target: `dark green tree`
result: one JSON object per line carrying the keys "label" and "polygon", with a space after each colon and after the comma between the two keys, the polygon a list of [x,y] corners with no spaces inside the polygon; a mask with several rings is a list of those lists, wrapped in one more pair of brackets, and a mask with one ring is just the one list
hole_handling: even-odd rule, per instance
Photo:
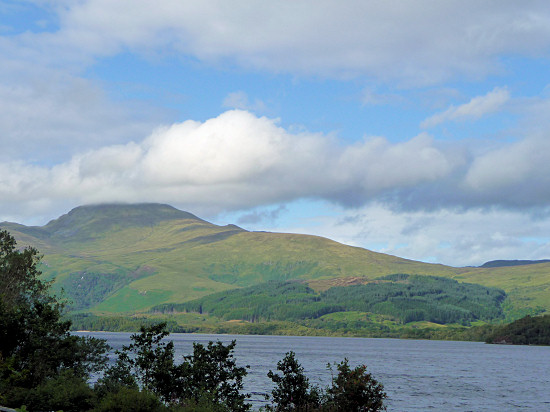
{"label": "dark green tree", "polygon": [[165,322],[151,327],[142,326],[140,333],[131,336],[132,343],[117,352],[118,358],[115,364],[107,370],[96,386],[99,396],[103,398],[120,391],[140,391],[152,393],[166,404],[184,406],[187,410],[232,411],[236,412],[250,410],[250,405],[244,401],[248,395],[241,393],[243,386],[243,378],[247,375],[246,367],[238,367],[232,353],[237,342],[233,341],[227,346],[220,342],[210,342],[205,346],[194,342],[192,355],[184,356],[182,364],[176,365],[174,358],[174,342],[164,342],[163,338],[168,336]]}
{"label": "dark green tree", "polygon": [[140,389],[146,392],[151,392],[167,403],[171,403],[178,398],[179,371],[174,362],[174,345],[172,341],[163,342],[164,338],[170,334],[166,330],[166,322],[150,326],[141,326],[140,333],[131,335],[131,345],[123,346],[122,350],[115,352],[118,356],[116,363],[108,369],[103,377],[95,387],[101,396],[118,391],[123,388],[128,389]]}
{"label": "dark green tree", "polygon": [[[328,388],[326,397],[325,406],[328,410],[332,410],[354,412],[373,412],[386,410],[384,405],[384,401],[387,397],[382,384],[377,381],[371,374],[366,372],[366,365],[361,365],[351,370],[347,357],[343,361],[336,365],[338,371],[338,375],[332,379],[332,386]],[[328,367],[332,370],[330,363]]]}
{"label": "dark green tree", "polygon": [[[37,250],[33,248],[18,250],[15,239],[6,231],[1,230],[0,235],[0,403],[10,406],[16,406],[35,404],[39,393],[49,392],[43,388],[67,389],[67,395],[54,402],[57,406],[49,408],[71,410],[73,403],[70,399],[68,387],[72,385],[74,395],[80,399],[85,391],[80,390],[91,373],[102,369],[107,359],[105,353],[108,347],[103,340],[73,336],[69,332],[70,322],[62,320],[63,305],[49,292],[49,284],[40,278],[41,273],[38,267],[40,257]],[[46,409],[50,406],[39,405],[35,408]],[[59,384],[59,379],[63,380],[64,384]]]}
{"label": "dark green tree", "polygon": [[236,343],[234,339],[230,344],[226,345],[219,341],[215,343],[210,341],[207,346],[197,343],[193,343],[193,354],[184,357],[184,361],[180,366],[179,374],[181,381],[183,398],[190,400],[195,403],[199,403],[206,395],[215,404],[220,405],[232,412],[248,411],[252,406],[245,402],[248,394],[241,393],[243,386],[243,379],[247,374],[246,367],[237,366],[233,353]]}
{"label": "dark green tree", "polygon": [[316,387],[310,387],[309,380],[304,373],[304,368],[297,362],[294,351],[289,351],[282,360],[277,363],[277,370],[281,372],[281,375],[275,373],[270,370],[267,375],[276,385],[272,392],[272,396],[274,405],[271,409],[278,411],[312,410],[310,408],[319,407],[320,393]]}

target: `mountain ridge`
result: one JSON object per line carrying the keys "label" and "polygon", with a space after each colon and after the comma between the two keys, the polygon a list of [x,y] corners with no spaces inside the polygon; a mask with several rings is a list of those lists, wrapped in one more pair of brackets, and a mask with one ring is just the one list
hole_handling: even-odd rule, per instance
{"label": "mountain ridge", "polygon": [[550,259],[542,259],[540,260],[494,260],[486,262],[482,265],[478,267],[483,268],[504,267],[515,266],[520,266],[537,264],[546,263],[550,262]]}
{"label": "mountain ridge", "polygon": [[65,291],[74,302],[72,308],[100,313],[133,313],[147,310],[158,304],[184,302],[218,292],[272,281],[301,280],[319,289],[348,284],[350,279],[362,283],[373,281],[380,277],[398,273],[438,276],[504,289],[509,295],[508,312],[550,309],[550,262],[524,267],[460,268],[415,261],[342,244],[323,237],[296,234],[247,231],[235,225],[219,226],[168,205],[146,203],[142,204],[107,204],[78,207],[41,227],[3,222],[0,227],[11,231],[21,246],[32,245],[44,254],[42,269],[46,278],[55,280],[54,287]]}

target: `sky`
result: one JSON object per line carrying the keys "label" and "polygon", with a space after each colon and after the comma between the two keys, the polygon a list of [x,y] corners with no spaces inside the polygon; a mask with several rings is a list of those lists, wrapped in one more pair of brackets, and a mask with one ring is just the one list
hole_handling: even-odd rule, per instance
{"label": "sky", "polygon": [[475,0],[353,1],[157,0],[0,0],[0,220],[40,226],[82,204],[156,202],[173,205],[217,224],[235,223],[246,229],[319,235],[348,244],[412,259],[457,266],[478,265],[494,259],[550,259],[550,1]]}

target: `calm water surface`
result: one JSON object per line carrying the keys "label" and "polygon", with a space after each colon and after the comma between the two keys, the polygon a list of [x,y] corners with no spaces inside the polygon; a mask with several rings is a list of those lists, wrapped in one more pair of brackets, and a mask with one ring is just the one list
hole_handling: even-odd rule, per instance
{"label": "calm water surface", "polygon": [[[493,345],[474,342],[431,341],[388,339],[267,336],[180,334],[175,333],[170,335],[175,344],[177,359],[192,352],[192,342],[207,343],[211,340],[220,340],[226,344],[233,339],[237,340],[235,355],[239,365],[250,365],[245,390],[253,393],[252,401],[256,409],[265,403],[260,394],[270,392],[273,384],[266,376],[269,369],[275,370],[277,361],[283,358],[287,351],[293,350],[311,382],[324,387],[330,383],[330,373],[326,367],[327,363],[341,362],[346,356],[352,365],[365,364],[376,379],[383,383],[388,396],[388,411],[510,411],[519,410],[550,411],[550,347]],[[115,350],[130,342],[130,333],[95,332],[78,334],[105,338]]]}

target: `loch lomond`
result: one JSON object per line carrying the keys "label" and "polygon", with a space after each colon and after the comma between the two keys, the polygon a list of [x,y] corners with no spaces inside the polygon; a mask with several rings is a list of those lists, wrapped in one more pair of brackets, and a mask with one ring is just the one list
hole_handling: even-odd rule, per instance
{"label": "loch lomond", "polygon": [[[173,333],[168,338],[174,341],[177,359],[192,352],[192,342],[204,343],[217,340],[227,343],[236,338],[235,357],[240,365],[251,365],[245,381],[245,391],[252,394],[250,400],[256,409],[266,404],[263,394],[270,393],[273,385],[267,376],[267,371],[276,369],[277,362],[290,350],[294,351],[311,383],[324,387],[330,383],[331,375],[326,365],[348,358],[351,365],[364,364],[368,367],[367,371],[383,384],[388,395],[388,411],[509,411],[518,410],[550,411],[550,347],[536,346],[489,345],[477,342],[321,337],[183,334]],[[130,333],[90,332],[80,332],[79,335],[88,335],[106,339],[113,349],[119,349],[130,342]]]}

